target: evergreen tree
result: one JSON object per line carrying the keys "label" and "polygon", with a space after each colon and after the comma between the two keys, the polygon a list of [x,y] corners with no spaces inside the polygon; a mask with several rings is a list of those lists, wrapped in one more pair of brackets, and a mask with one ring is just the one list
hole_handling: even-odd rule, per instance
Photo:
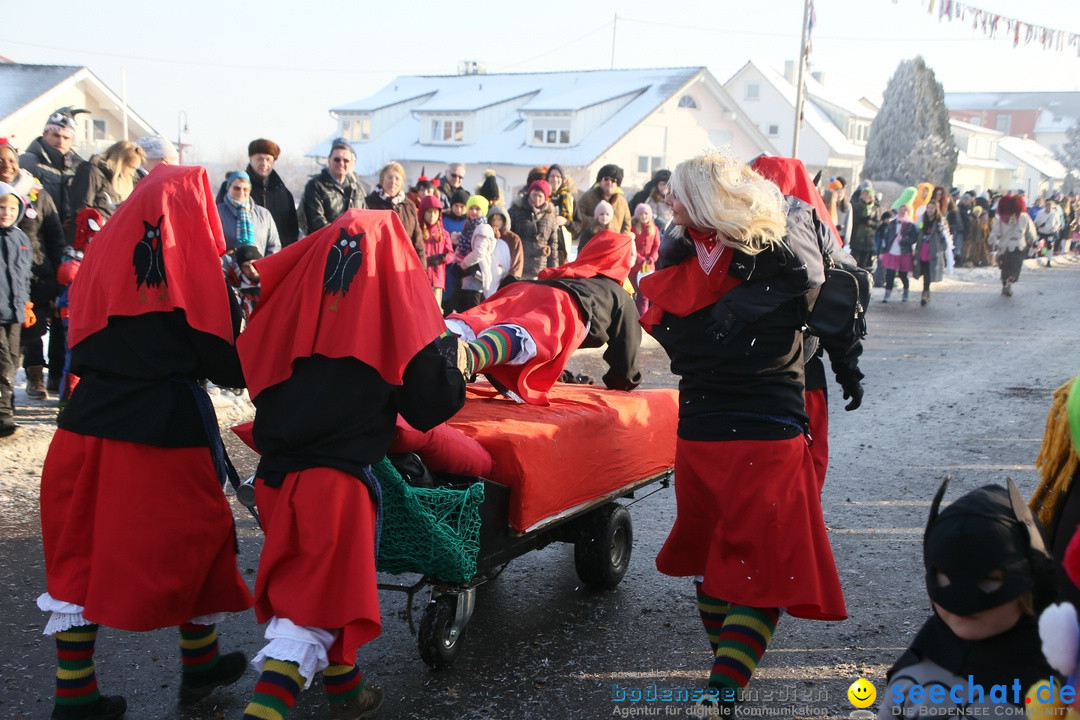
{"label": "evergreen tree", "polygon": [[1065,166],[1068,172],[1065,179],[1064,188],[1066,192],[1075,192],[1080,185],[1080,119],[1067,131],[1065,142],[1056,152],[1057,159]]}
{"label": "evergreen tree", "polygon": [[911,186],[921,182],[929,182],[946,187],[951,186],[959,152],[952,134],[942,86],[921,56],[900,63],[886,87],[882,107],[871,125],[866,151],[866,162],[863,173],[864,177],[875,180],[891,181]]}

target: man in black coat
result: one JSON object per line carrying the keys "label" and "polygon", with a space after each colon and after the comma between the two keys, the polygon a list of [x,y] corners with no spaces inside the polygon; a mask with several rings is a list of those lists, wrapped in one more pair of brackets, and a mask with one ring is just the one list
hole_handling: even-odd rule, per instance
{"label": "man in black coat", "polygon": [[[270,139],[261,138],[251,141],[248,146],[249,162],[246,169],[251,181],[251,198],[255,203],[269,210],[277,228],[282,247],[286,247],[299,239],[299,226],[297,209],[294,197],[274,168],[274,164],[280,155],[280,147]],[[227,187],[223,182],[216,196],[217,204],[223,202]]]}

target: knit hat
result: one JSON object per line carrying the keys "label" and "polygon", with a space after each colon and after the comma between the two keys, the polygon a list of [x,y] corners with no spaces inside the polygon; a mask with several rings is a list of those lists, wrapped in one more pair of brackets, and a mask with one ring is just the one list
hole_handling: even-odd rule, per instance
{"label": "knit hat", "polygon": [[478,207],[480,210],[482,215],[486,217],[489,206],[489,201],[481,195],[471,195],[466,202],[466,211],[471,207]]}
{"label": "knit hat", "polygon": [[450,204],[460,204],[464,205],[467,204],[471,196],[465,188],[459,188],[450,195]]}
{"label": "knit hat", "polygon": [[621,186],[623,181],[624,175],[622,168],[614,164],[608,164],[601,167],[597,174],[596,181],[598,183],[605,177],[610,177],[614,179],[617,185]]}
{"label": "knit hat", "polygon": [[248,152],[248,157],[258,154],[266,154],[271,155],[276,161],[280,155],[280,147],[270,139],[260,138],[249,143]]}
{"label": "knit hat", "polygon": [[635,207],[634,214],[634,218],[638,218],[643,214],[647,212],[651,214],[652,208],[646,203],[640,203]]}
{"label": "knit hat", "polygon": [[339,137],[332,140],[330,151],[328,154],[332,154],[335,149],[346,149],[355,155],[355,151],[349,141],[343,137]]}
{"label": "knit hat", "polygon": [[234,170],[227,175],[226,182],[226,188],[228,188],[235,180],[240,179],[250,183],[250,176],[246,171],[240,170]]}
{"label": "knit hat", "polygon": [[249,261],[261,259],[264,257],[255,245],[241,245],[233,251],[233,260],[239,265]]}
{"label": "knit hat", "polygon": [[146,159],[171,159],[178,158],[178,152],[174,144],[168,139],[160,135],[143,136],[134,142],[144,150]]}
{"label": "knit hat", "polygon": [[500,191],[494,170],[488,170],[485,174],[485,178],[478,190],[477,194],[482,196],[490,202],[494,202],[500,197]]}
{"label": "knit hat", "polygon": [[537,190],[541,191],[546,199],[550,199],[551,190],[550,185],[546,180],[540,179],[532,182],[528,187],[528,193]]}
{"label": "knit hat", "polygon": [[423,220],[424,213],[433,209],[441,212],[443,209],[442,201],[436,193],[432,195],[426,196],[420,201],[419,211],[420,219]]}
{"label": "knit hat", "polygon": [[78,114],[89,114],[89,110],[83,109],[77,109],[69,107],[62,107],[53,112],[48,119],[45,125],[45,130],[69,130],[74,132],[76,126],[74,117]]}
{"label": "knit hat", "polygon": [[612,205],[606,201],[602,200],[594,207],[594,217],[602,210],[606,210],[609,214],[614,215],[614,209]]}

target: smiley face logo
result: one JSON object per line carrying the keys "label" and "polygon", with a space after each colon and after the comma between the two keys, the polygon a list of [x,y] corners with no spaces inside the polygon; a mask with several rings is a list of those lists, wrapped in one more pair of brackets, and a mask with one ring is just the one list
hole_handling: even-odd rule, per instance
{"label": "smiley face logo", "polygon": [[854,707],[862,709],[868,707],[874,703],[876,699],[876,689],[874,685],[864,678],[860,677],[850,685],[847,694],[849,701]]}

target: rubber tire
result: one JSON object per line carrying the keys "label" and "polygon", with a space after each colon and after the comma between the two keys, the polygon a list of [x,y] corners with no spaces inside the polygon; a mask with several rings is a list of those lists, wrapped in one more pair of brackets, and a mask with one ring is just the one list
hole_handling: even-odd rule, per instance
{"label": "rubber tire", "polygon": [[444,595],[437,598],[425,608],[417,635],[417,642],[421,657],[433,670],[440,670],[450,667],[457,658],[464,640],[465,628],[452,641],[448,636],[455,619],[457,598],[451,595]]}
{"label": "rubber tire", "polygon": [[633,535],[630,514],[624,506],[613,502],[598,509],[586,518],[575,546],[575,567],[579,578],[589,588],[595,590],[611,590],[619,584],[627,572],[633,545]]}

